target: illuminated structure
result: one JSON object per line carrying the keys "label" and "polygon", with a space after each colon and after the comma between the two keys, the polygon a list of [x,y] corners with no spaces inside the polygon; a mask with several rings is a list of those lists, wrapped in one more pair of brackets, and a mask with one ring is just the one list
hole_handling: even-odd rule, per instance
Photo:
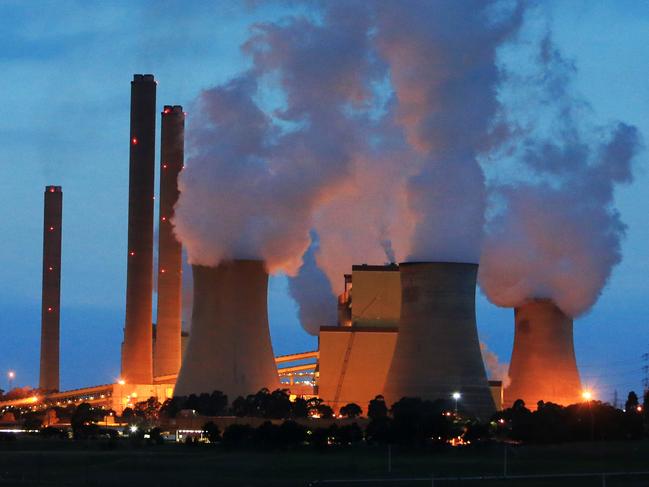
{"label": "illuminated structure", "polygon": [[383,392],[383,387],[397,340],[397,329],[393,327],[357,327],[334,326],[320,328],[319,341],[319,369],[318,396],[336,412],[348,403],[356,403],[366,412],[369,401]]}
{"label": "illuminated structure", "polygon": [[581,385],[577,367],[573,343],[573,323],[571,318],[563,313],[550,299],[535,299],[527,302],[515,309],[515,331],[514,344],[509,371],[510,384],[504,391],[505,407],[510,407],[518,399],[522,399],[528,408],[535,409],[538,401],[551,402],[562,405],[568,405],[581,401]]}
{"label": "illuminated structure", "polygon": [[280,386],[271,344],[267,312],[267,295],[268,275],[263,260],[235,260],[221,262],[217,267],[193,266],[194,288],[191,331],[186,352],[174,391],[174,396],[184,396],[220,390],[233,400],[238,396],[254,393],[265,387],[272,391]]}
{"label": "illuminated structure", "polygon": [[352,274],[345,275],[345,291],[339,298],[339,326],[329,326],[321,327],[319,337],[319,347],[320,353],[318,391],[319,397],[336,412],[343,406],[352,402],[358,404],[365,410],[369,401],[382,392],[388,370],[394,351],[397,338],[397,328],[401,304],[401,288],[398,265],[352,265]]}
{"label": "illuminated structure", "polygon": [[46,186],[44,196],[43,262],[42,289],[41,349],[40,354],[40,370],[39,389],[46,391],[59,391],[60,318],[60,295],[61,261],[62,219],[62,190],[60,186]]}
{"label": "illuminated structure", "polygon": [[154,178],[156,84],[153,75],[144,75],[136,74],[131,84],[130,155],[128,235],[127,270],[126,312],[122,353],[122,375],[129,383],[152,384],[152,310]]}
{"label": "illuminated structure", "polygon": [[181,106],[165,106],[162,113],[161,131],[160,179],[159,220],[157,321],[153,363],[153,377],[177,375],[181,364],[181,339],[182,247],[174,235],[171,222],[174,212],[174,208],[179,196],[177,181],[184,162],[184,129],[185,115]]}
{"label": "illuminated structure", "polygon": [[402,295],[398,337],[393,358],[383,391],[389,405],[404,397],[419,397],[430,400],[451,398],[456,391],[461,393],[460,408],[486,419],[496,410],[489,387],[479,345],[475,316],[475,295],[477,264],[442,262],[400,263]]}

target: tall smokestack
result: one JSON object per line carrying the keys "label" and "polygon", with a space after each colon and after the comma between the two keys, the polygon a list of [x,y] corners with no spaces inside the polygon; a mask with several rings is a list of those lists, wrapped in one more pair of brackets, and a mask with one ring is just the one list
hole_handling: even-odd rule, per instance
{"label": "tall smokestack", "polygon": [[484,419],[488,418],[495,410],[480,350],[475,317],[475,291],[478,265],[474,264],[442,262],[400,263],[402,299],[398,336],[395,351],[383,392],[390,405],[403,397],[418,397],[429,400],[441,399],[450,400],[454,392],[461,393],[460,406]]}
{"label": "tall smokestack", "polygon": [[515,309],[515,330],[514,345],[509,369],[510,385],[504,390],[504,407],[511,407],[517,399],[522,399],[528,408],[535,409],[538,401],[550,402],[562,405],[568,405],[581,401],[581,385],[577,367],[573,343],[573,319],[566,315],[550,299],[537,299],[529,301]]}
{"label": "tall smokestack", "polygon": [[43,264],[42,291],[42,316],[41,339],[40,371],[39,388],[44,391],[58,391],[60,384],[59,370],[60,316],[61,241],[62,237],[62,190],[60,186],[47,186],[45,189],[44,200]]}
{"label": "tall smokestack", "polygon": [[122,364],[122,378],[130,383],[145,384],[152,383],[152,304],[153,248],[154,180],[156,85],[153,74],[136,74],[131,84],[131,109],[128,244],[126,312]]}
{"label": "tall smokestack", "polygon": [[155,376],[176,375],[181,365],[182,247],[175,237],[172,229],[171,220],[174,215],[174,208],[179,196],[177,180],[184,163],[184,127],[185,117],[182,106],[165,106],[162,113],[161,130],[160,181],[159,220],[157,324],[153,367]]}
{"label": "tall smokestack", "polygon": [[174,396],[183,396],[218,390],[228,395],[230,399],[258,392],[263,387],[273,390],[280,386],[271,343],[267,313],[267,293],[268,275],[263,260],[235,260],[221,262],[218,267],[193,266],[194,294],[191,332],[185,355],[175,388]]}

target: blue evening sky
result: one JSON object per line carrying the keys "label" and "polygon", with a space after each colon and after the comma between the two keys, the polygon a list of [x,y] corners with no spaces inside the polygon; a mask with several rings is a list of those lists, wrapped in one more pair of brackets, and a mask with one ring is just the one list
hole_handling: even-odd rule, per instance
{"label": "blue evening sky", "polygon": [[[0,371],[0,389],[5,387],[6,370],[16,370],[18,386],[38,384],[43,188],[50,183],[64,186],[63,264],[61,319],[61,386],[65,389],[113,381],[119,374],[119,348],[122,337],[125,292],[130,79],[133,73],[154,73],[158,81],[158,112],[164,104],[188,105],[200,90],[225,81],[248,64],[239,49],[252,22],[280,17],[287,8],[261,3],[254,11],[245,7],[246,2],[134,1],[85,2],[61,1],[28,2],[5,0],[0,3],[0,91],[2,98],[0,125]],[[623,248],[624,257],[596,306],[576,323],[576,350],[584,382],[594,387],[602,398],[609,400],[616,388],[622,397],[630,388],[641,389],[643,354],[649,352],[649,279],[648,227],[646,223],[649,203],[648,155],[644,151],[637,160],[635,183],[617,191],[617,205],[629,229]],[[545,3],[559,48],[579,67],[577,85],[602,122],[618,119],[637,125],[649,142],[649,3],[634,1],[559,1]],[[285,277],[272,278],[269,299],[272,341],[277,354],[316,348],[316,339],[304,333],[297,320],[295,304],[288,295]],[[507,363],[513,337],[513,311],[495,308],[481,296],[478,301],[478,317],[481,339]]]}

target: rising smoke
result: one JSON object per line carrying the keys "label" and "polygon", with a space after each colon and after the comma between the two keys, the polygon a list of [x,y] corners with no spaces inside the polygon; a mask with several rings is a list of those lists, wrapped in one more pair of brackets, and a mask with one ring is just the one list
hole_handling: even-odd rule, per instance
{"label": "rising smoke", "polygon": [[[575,74],[574,66],[562,58],[546,33],[537,44],[536,69],[521,77],[512,74],[508,87],[518,99],[525,93],[526,105],[525,113],[515,106],[507,115],[512,136],[504,150],[511,153],[519,175],[514,182],[493,181],[489,188],[497,207],[488,225],[488,234],[481,259],[480,284],[490,301],[500,306],[514,307],[531,298],[550,298],[567,314],[574,317],[586,312],[596,301],[611,274],[613,267],[621,261],[621,242],[626,228],[613,206],[614,186],[632,181],[632,161],[640,143],[637,128],[621,123],[599,126],[589,123],[593,116],[588,106],[572,93],[571,82]],[[529,117],[530,112],[534,113],[534,120]]]}
{"label": "rising smoke", "polygon": [[[626,125],[586,130],[582,121],[582,107],[566,89],[573,67],[560,57],[547,38],[537,44],[537,73],[520,75],[502,62],[501,51],[519,41],[531,8],[520,1],[410,1],[385,0],[380,2],[332,1],[314,4],[311,16],[301,14],[254,26],[243,49],[253,62],[251,68],[229,82],[204,91],[193,106],[188,133],[188,162],[180,180],[181,195],[176,210],[175,227],[192,263],[214,265],[227,258],[264,258],[271,272],[300,273],[291,290],[299,305],[303,324],[309,331],[331,319],[323,304],[331,299],[315,266],[327,276],[332,293],[339,293],[351,264],[406,260],[476,262],[481,258],[481,286],[495,304],[511,306],[527,296],[555,298],[564,311],[573,315],[590,307],[620,257],[619,240],[625,229],[612,205],[613,185],[631,180],[629,164],[637,145],[637,131]],[[551,131],[536,118],[520,87],[531,86],[540,108],[549,107],[560,124]],[[493,175],[514,164],[524,167],[529,178],[505,182]],[[302,259],[309,246],[311,229],[319,235],[319,250],[311,249],[302,267]],[[489,237],[482,252],[487,203],[492,203],[488,222]],[[580,273],[582,284],[564,279],[569,273]]]}

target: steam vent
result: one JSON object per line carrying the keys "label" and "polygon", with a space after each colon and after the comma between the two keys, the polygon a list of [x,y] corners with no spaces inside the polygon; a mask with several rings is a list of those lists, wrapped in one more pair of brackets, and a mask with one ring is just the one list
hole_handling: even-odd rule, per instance
{"label": "steam vent", "polygon": [[264,387],[273,390],[280,386],[271,343],[267,312],[267,296],[268,276],[263,260],[234,260],[222,262],[218,267],[193,266],[194,289],[191,334],[174,392],[175,397],[218,390],[228,395],[231,401],[237,397],[257,392]]}
{"label": "steam vent", "polygon": [[156,84],[153,75],[136,74],[131,84],[130,155],[128,230],[126,312],[122,361],[122,377],[127,383],[150,384],[153,378],[152,361],[152,305],[153,271],[153,241],[155,146]]}
{"label": "steam vent", "polygon": [[159,225],[158,276],[157,323],[153,368],[155,377],[173,375],[178,373],[181,363],[181,329],[182,319],[181,315],[182,273],[182,249],[173,232],[171,220],[174,215],[174,206],[178,199],[178,176],[183,167],[184,159],[184,130],[185,116],[181,106],[165,106],[162,113],[161,132]]}
{"label": "steam vent", "polygon": [[387,402],[391,404],[404,397],[419,397],[430,400],[441,399],[451,400],[453,392],[461,393],[460,407],[486,420],[495,410],[480,350],[475,317],[475,292],[478,264],[438,262],[423,262],[418,263],[403,263],[399,265],[402,291],[402,300],[399,324],[399,333],[392,362],[388,373],[384,390]]}
{"label": "steam vent", "polygon": [[60,317],[60,295],[61,261],[62,217],[62,191],[60,186],[48,186],[45,188],[44,201],[43,259],[42,294],[42,317],[41,340],[40,370],[39,389],[46,391],[59,391]]}
{"label": "steam vent", "polygon": [[576,361],[573,343],[573,320],[563,313],[551,300],[530,300],[515,310],[515,331],[514,344],[509,372],[510,384],[504,391],[504,406],[509,407],[518,399],[522,399],[528,408],[535,409],[538,401],[550,402],[562,405],[568,405],[581,401],[581,386]]}

